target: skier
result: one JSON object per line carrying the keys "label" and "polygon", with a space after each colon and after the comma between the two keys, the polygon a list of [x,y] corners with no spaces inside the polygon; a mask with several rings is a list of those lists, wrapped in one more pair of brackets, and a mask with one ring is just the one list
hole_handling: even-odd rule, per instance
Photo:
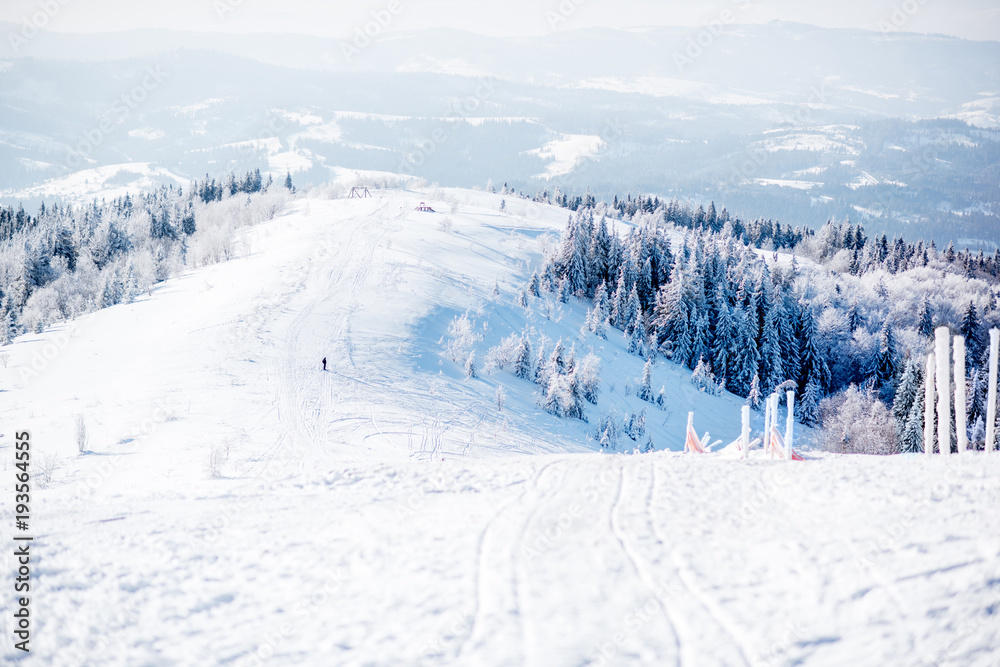
{"label": "skier", "polygon": [[327,369],[327,360],[325,356],[322,360],[323,370],[326,371]]}

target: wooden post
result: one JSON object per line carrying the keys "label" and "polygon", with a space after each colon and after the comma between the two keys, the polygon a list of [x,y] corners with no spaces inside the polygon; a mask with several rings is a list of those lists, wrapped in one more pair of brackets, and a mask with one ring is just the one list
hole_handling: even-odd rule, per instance
{"label": "wooden post", "polygon": [[955,403],[957,450],[959,454],[966,452],[968,440],[967,427],[966,382],[966,371],[965,358],[966,352],[964,336],[956,336],[954,340],[954,380],[956,385],[955,392]]}
{"label": "wooden post", "polygon": [[785,456],[787,461],[792,462],[793,444],[794,406],[795,392],[791,390],[786,391],[787,409],[787,415],[785,435],[785,443],[786,447]]}
{"label": "wooden post", "polygon": [[1000,330],[994,329],[990,331],[990,354],[986,434],[986,452],[993,452],[995,445],[995,429],[997,405],[998,359],[998,352],[1000,352]]}
{"label": "wooden post", "polygon": [[742,424],[741,439],[742,459],[749,459],[750,431],[750,407],[746,404],[742,409]]}
{"label": "wooden post", "polygon": [[943,455],[950,454],[951,407],[950,402],[950,382],[951,378],[950,367],[950,341],[951,335],[948,327],[939,327],[936,331],[937,393],[938,445],[939,453]]}
{"label": "wooden post", "polygon": [[935,403],[935,378],[936,362],[934,353],[928,354],[925,377],[925,395],[924,406],[925,410],[924,441],[924,451],[926,455],[932,454],[934,450],[934,442],[935,432],[934,427]]}
{"label": "wooden post", "polygon": [[769,454],[770,450],[769,445],[770,441],[770,437],[769,433],[771,417],[771,401],[769,395],[765,400],[764,430],[763,435],[763,450],[765,455]]}
{"label": "wooden post", "polygon": [[[779,421],[779,407],[780,395],[776,390],[771,396],[772,406],[772,431],[777,428]],[[772,455],[774,457],[775,449],[778,443],[772,442]]]}
{"label": "wooden post", "polygon": [[684,451],[687,453],[689,450],[687,443],[688,437],[688,433],[690,433],[693,427],[694,412],[689,412],[687,423],[687,428],[685,432],[685,446]]}

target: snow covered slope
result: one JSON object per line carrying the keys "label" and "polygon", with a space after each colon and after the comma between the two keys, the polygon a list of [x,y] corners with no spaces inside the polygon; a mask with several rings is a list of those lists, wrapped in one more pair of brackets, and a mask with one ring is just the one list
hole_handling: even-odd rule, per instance
{"label": "snow covered slope", "polygon": [[[450,323],[464,314],[473,325],[478,358],[505,336],[527,330],[599,355],[603,366],[600,404],[587,409],[592,423],[603,412],[648,410],[647,428],[658,447],[678,450],[687,412],[694,408],[698,429],[729,443],[738,433],[739,401],[696,393],[684,373],[664,361],[654,367],[654,388],[665,387],[665,410],[644,404],[625,389],[641,375],[642,360],[625,354],[625,340],[580,336],[584,306],[535,301],[525,310],[513,304],[515,294],[565,222],[566,212],[517,200],[482,193],[385,191],[368,200],[298,199],[286,215],[247,231],[235,260],[182,275],[134,304],[115,307],[1,349],[3,490],[11,491],[13,431],[31,429],[35,446],[33,652],[20,665],[227,664],[384,665],[783,664],[990,664],[1000,638],[1000,518],[985,509],[1000,502],[1000,459],[823,457],[800,464],[734,461],[726,453],[695,458],[667,451],[638,456],[602,455],[587,435],[593,424],[554,418],[535,406],[534,386],[504,370],[471,378],[443,353]],[[81,455],[74,437],[75,416],[81,415],[89,437]],[[19,658],[6,638],[0,657]],[[499,384],[507,391],[502,412],[495,401]],[[3,505],[3,526],[11,526],[10,503]],[[5,638],[12,637],[4,594]],[[415,212],[424,201],[438,213]]]}

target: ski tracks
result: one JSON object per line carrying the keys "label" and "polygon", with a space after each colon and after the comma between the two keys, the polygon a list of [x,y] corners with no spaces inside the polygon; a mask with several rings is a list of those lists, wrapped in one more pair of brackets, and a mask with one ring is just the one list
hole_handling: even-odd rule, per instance
{"label": "ski tracks", "polygon": [[[648,489],[642,516],[648,532],[659,546],[658,557],[662,558],[669,551],[673,571],[669,587],[674,605],[686,621],[676,626],[683,630],[684,638],[680,655],[684,665],[717,664],[733,665],[740,664],[749,666],[755,664],[752,643],[740,627],[730,619],[721,606],[697,585],[696,576],[685,561],[678,548],[663,534],[653,513],[657,494],[656,461],[652,461],[646,468],[648,472]],[[667,564],[661,560],[658,564],[658,570],[667,571]],[[721,641],[728,636],[729,642]]]}
{"label": "ski tracks", "polygon": [[524,536],[530,523],[547,497],[559,490],[564,475],[555,468],[563,461],[557,461],[545,465],[536,473],[525,490],[518,497],[502,506],[483,528],[478,543],[476,559],[476,593],[472,618],[467,636],[458,649],[455,659],[456,664],[530,665],[530,646],[524,608],[525,575],[522,550]]}
{"label": "ski tracks", "polygon": [[[326,355],[330,369],[335,377],[342,377],[345,365],[353,367],[353,354],[350,336],[350,318],[358,306],[358,296],[370,273],[376,249],[382,239],[383,225],[378,224],[384,205],[373,213],[356,219],[338,228],[344,234],[336,239],[336,247],[331,251],[331,244],[321,248],[314,260],[323,268],[306,271],[302,291],[312,281],[308,274],[321,271],[317,286],[312,289],[316,295],[294,318],[286,331],[275,374],[278,380],[277,399],[280,420],[287,437],[297,448],[323,458],[323,445],[329,436],[329,427],[334,421],[336,384],[317,373],[319,358]],[[307,327],[318,322],[325,328],[331,326],[317,315],[317,309],[330,298],[347,303],[337,311],[330,338]],[[307,359],[303,359],[303,347],[309,348]],[[324,341],[316,346],[317,335]]]}

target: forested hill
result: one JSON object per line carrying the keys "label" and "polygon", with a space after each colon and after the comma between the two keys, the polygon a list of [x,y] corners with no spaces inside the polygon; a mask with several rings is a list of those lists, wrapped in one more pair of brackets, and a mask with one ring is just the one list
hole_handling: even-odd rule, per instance
{"label": "forested hill", "polygon": [[[818,423],[822,400],[855,385],[894,410],[898,443],[886,443],[887,449],[917,450],[922,437],[922,364],[935,326],[947,325],[967,337],[970,374],[969,422],[980,439],[985,412],[985,374],[986,330],[999,322],[995,259],[898,239],[867,238],[859,225],[830,223],[815,235],[763,221],[744,223],[725,214],[647,200],[631,210],[628,201],[610,206],[588,201],[573,214],[559,246],[528,286],[528,293],[551,290],[563,301],[576,297],[592,303],[588,325],[594,331],[613,326],[634,339],[640,354],[661,355],[694,371],[697,383],[718,386],[746,399],[754,407],[777,386],[791,379],[799,388],[798,417],[804,424]],[[624,226],[604,216],[622,217],[632,223]]]}

